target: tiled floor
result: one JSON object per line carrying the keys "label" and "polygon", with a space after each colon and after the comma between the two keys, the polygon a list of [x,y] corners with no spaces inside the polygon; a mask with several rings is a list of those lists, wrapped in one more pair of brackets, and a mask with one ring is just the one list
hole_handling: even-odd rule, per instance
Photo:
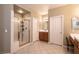
{"label": "tiled floor", "polygon": [[63,54],[68,53],[66,50],[66,48],[64,48],[61,46],[60,46],[53,44],[49,44],[45,42],[39,41],[37,41],[21,49],[14,54]]}

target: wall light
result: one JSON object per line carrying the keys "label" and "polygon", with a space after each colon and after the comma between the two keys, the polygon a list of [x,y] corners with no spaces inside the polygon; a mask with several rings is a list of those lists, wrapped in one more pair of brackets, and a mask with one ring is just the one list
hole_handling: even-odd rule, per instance
{"label": "wall light", "polygon": [[25,12],[22,10],[18,10],[18,12],[22,14],[23,13]]}

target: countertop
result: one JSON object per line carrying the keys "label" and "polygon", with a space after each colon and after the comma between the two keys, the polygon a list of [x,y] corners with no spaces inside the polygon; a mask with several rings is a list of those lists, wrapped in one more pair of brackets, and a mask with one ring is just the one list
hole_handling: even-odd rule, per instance
{"label": "countertop", "polygon": [[48,32],[48,30],[41,30],[38,32]]}

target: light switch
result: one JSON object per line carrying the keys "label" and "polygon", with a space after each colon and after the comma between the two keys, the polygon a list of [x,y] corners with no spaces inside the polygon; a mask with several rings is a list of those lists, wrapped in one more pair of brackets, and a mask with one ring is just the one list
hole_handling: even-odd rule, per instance
{"label": "light switch", "polygon": [[5,29],[5,32],[7,32],[7,29]]}

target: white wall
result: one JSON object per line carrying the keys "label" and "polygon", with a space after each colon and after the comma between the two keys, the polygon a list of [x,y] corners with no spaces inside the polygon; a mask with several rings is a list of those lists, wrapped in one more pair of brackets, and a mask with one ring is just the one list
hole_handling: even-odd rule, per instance
{"label": "white wall", "polygon": [[12,53],[16,51],[19,47],[19,41],[15,40],[14,33],[14,22],[15,24],[14,15],[14,11],[13,7],[15,6],[11,5],[11,45],[10,52]]}
{"label": "white wall", "polygon": [[32,31],[33,36],[32,34],[33,38],[33,41],[39,40],[39,33],[38,22],[38,18],[33,17],[32,24],[33,28],[32,26],[33,30],[32,29],[33,33]]}

